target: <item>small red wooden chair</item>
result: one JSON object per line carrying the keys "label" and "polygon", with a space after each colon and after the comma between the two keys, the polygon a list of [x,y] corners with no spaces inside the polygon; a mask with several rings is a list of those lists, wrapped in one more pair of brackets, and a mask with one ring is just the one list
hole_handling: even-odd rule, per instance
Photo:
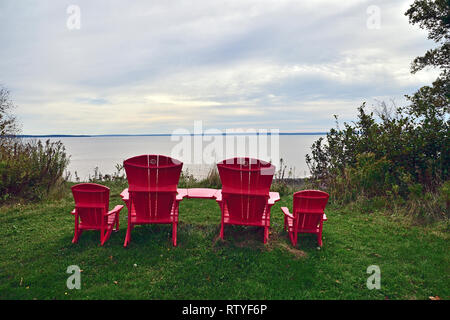
{"label": "small red wooden chair", "polygon": [[[71,212],[75,217],[75,234],[72,243],[77,243],[81,234],[85,230],[100,230],[100,240],[102,246],[109,238],[112,231],[119,231],[119,213],[123,206],[124,205],[117,205],[113,210],[109,211],[109,197],[110,189],[102,185],[91,183],[83,183],[75,185],[71,188],[75,203],[75,209]],[[114,230],[113,228],[115,224],[116,228]]]}
{"label": "small red wooden chair", "polygon": [[316,234],[319,246],[322,246],[322,237],[323,221],[327,220],[324,210],[329,198],[329,194],[325,192],[317,190],[305,190],[294,193],[293,201],[293,213],[291,214],[286,206],[281,208],[284,214],[284,230],[288,230],[289,235],[292,245],[296,247],[298,233],[311,233]]}
{"label": "small red wooden chair", "polygon": [[124,165],[129,186],[128,190],[124,190],[121,195],[128,208],[128,226],[124,246],[125,248],[131,240],[131,232],[135,225],[152,224],[172,224],[172,242],[175,247],[177,244],[177,231],[179,202],[182,200],[184,195],[177,196],[177,187],[183,163],[175,159],[160,155],[141,155],[125,160]]}
{"label": "small red wooden chair", "polygon": [[274,203],[280,199],[278,192],[269,192],[275,168],[272,164],[257,159],[247,158],[233,158],[221,162],[217,164],[218,169],[222,184],[222,190],[216,196],[216,200],[220,206],[221,210],[221,224],[220,237],[224,239],[224,227],[226,224],[264,227],[264,244],[268,240],[270,221],[270,210]]}

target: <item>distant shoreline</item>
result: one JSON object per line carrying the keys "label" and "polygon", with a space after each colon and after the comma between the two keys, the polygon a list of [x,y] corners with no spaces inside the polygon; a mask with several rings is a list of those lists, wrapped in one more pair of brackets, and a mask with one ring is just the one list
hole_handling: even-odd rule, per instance
{"label": "distant shoreline", "polygon": [[[262,135],[266,134],[271,136],[273,134],[269,132],[265,133],[251,132],[249,133],[216,133],[218,134],[209,133],[193,134],[195,133],[187,134],[116,134],[94,135],[57,135],[59,134],[53,135],[17,135],[14,137],[21,138],[64,138],[75,137],[79,138],[102,137],[140,137],[147,136],[151,137],[152,136],[218,136],[223,135],[221,136],[232,135]],[[278,135],[326,135],[328,132],[305,132],[303,133],[278,133]]]}

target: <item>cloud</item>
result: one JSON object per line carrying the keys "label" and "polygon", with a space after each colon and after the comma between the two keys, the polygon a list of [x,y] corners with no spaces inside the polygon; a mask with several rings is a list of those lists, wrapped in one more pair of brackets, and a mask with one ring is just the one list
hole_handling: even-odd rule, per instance
{"label": "cloud", "polygon": [[[435,79],[437,73],[431,70],[412,75],[409,69],[411,60],[433,46],[423,31],[409,24],[404,13],[412,1],[336,1],[332,0],[296,1],[228,1],[224,2],[202,1],[75,1],[81,10],[81,30],[68,30],[66,26],[68,1],[19,1],[7,0],[0,3],[0,83],[11,89],[26,134],[47,134],[168,133],[178,128],[191,128],[194,120],[203,120],[206,127],[222,129],[240,127],[278,128],[282,131],[325,131],[334,125],[333,113],[345,120],[354,119],[356,107],[364,101],[372,103],[377,99],[401,98]],[[370,4],[380,8],[380,29],[367,29],[367,8]]]}

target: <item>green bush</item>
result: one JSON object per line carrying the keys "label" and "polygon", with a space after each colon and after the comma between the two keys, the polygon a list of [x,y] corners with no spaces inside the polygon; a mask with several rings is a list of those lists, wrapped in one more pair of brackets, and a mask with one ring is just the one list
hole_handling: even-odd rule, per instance
{"label": "green bush", "polygon": [[52,142],[48,140],[44,143],[37,141],[24,142],[17,139],[12,139],[11,143],[5,143],[0,146],[0,201],[3,202],[20,198],[26,200],[38,200],[60,186],[64,181],[63,174],[69,162],[64,146],[60,141]]}
{"label": "green bush", "polygon": [[217,167],[218,166],[215,166],[211,167],[206,178],[201,180],[200,180],[199,184],[207,188],[211,188],[220,189],[222,188],[222,184],[219,173]]}
{"label": "green bush", "polygon": [[327,134],[326,139],[321,138],[312,145],[311,154],[305,157],[317,187],[325,189],[330,193],[331,199],[342,204],[357,200],[361,197],[368,198],[383,196],[395,201],[396,205],[407,200],[410,211],[419,216],[441,216],[443,203],[448,208],[448,200],[445,195],[439,197],[435,194],[448,192],[450,160],[449,122],[448,109],[438,113],[419,112],[414,104],[405,109],[399,108],[393,113],[382,113],[378,119],[371,113],[366,113],[364,103],[359,109],[358,120],[349,124],[344,122],[344,128],[340,130],[339,125]]}
{"label": "green bush", "polygon": [[445,213],[447,216],[447,218],[450,214],[450,181],[446,181],[441,187],[439,191],[439,196],[441,203],[445,204]]}

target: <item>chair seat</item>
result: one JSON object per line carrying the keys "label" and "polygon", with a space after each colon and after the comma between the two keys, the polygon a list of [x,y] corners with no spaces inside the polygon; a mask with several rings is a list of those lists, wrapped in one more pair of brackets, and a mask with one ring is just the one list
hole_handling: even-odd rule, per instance
{"label": "chair seat", "polygon": [[[308,229],[304,228],[303,229],[299,227],[298,230],[299,233],[318,233],[319,231],[319,229],[320,223],[317,227],[317,228]],[[288,224],[288,230],[289,232],[293,232],[294,231],[293,220],[292,218],[286,216]]]}
{"label": "chair seat", "polygon": [[[89,230],[100,230],[101,228],[100,226],[96,225],[89,225],[81,223],[80,222],[79,227],[80,229]],[[115,221],[116,215],[112,214],[108,216],[107,221],[107,229],[108,229],[112,228],[116,221],[116,219]]]}
{"label": "chair seat", "polygon": [[266,214],[263,214],[261,218],[261,221],[253,222],[243,222],[241,218],[240,221],[233,221],[230,217],[227,209],[225,209],[224,216],[224,223],[227,224],[243,225],[256,226],[261,226],[265,227],[266,226],[270,226],[270,222],[267,218],[266,220]]}
{"label": "chair seat", "polygon": [[138,220],[134,211],[131,214],[131,223],[134,224],[154,224],[152,223],[158,224],[162,224],[169,223],[178,222],[178,215],[172,214],[167,218],[163,219],[143,219]]}
{"label": "chair seat", "polygon": [[132,217],[131,219],[131,223],[134,224],[170,224],[174,222],[178,222],[178,218],[173,216],[171,216],[170,219],[160,219],[142,220],[137,220],[136,217]]}

